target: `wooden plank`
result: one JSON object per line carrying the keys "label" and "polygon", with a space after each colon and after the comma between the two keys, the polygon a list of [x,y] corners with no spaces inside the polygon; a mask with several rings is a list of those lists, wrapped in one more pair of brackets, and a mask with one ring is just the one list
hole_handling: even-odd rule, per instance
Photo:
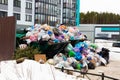
{"label": "wooden plank", "polygon": [[7,17],[3,18],[0,18],[0,61],[3,60],[7,60],[12,59],[13,53],[14,55],[15,43],[15,32],[16,22],[15,17]]}

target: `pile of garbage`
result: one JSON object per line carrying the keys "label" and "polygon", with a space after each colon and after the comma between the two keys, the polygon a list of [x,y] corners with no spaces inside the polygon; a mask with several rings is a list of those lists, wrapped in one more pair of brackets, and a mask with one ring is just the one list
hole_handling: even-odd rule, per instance
{"label": "pile of garbage", "polygon": [[66,50],[66,53],[61,53],[57,54],[52,58],[54,59],[49,59],[47,62],[50,64],[54,65],[56,67],[61,68],[63,67],[67,69],[76,70],[76,69],[79,70],[86,72],[89,70],[87,69],[94,69],[98,66],[106,66],[109,62],[109,50],[107,48],[103,48],[98,51],[98,46],[96,44],[92,43],[88,44],[85,42],[80,42],[76,44],[74,48],[70,43],[68,46],[67,46],[65,50]]}
{"label": "pile of garbage", "polygon": [[[82,70],[86,72],[89,69],[95,69],[95,67],[102,65],[106,66],[109,62],[109,51],[108,49],[103,47],[99,52],[98,49],[98,45],[97,45],[93,43],[88,43],[85,41],[82,42],[80,41],[73,46],[70,42],[64,49],[65,53],[56,53],[56,55],[52,57],[54,58],[48,60],[47,62],[50,64],[54,65],[56,67],[62,68],[62,67],[70,69],[75,69]],[[59,27],[51,27],[48,25],[47,24],[41,25],[36,24],[35,26],[32,26],[26,29],[27,31],[26,35],[22,38],[27,41],[25,42],[28,44],[30,44],[32,42],[40,42],[46,41],[50,44],[59,43],[68,41],[73,40],[85,40],[87,39],[86,35],[82,34],[77,27],[68,27],[64,25],[60,25]],[[20,48],[24,48],[28,46],[25,45],[20,45]]]}
{"label": "pile of garbage", "polygon": [[52,45],[52,43],[56,43],[63,42],[71,40],[83,40],[87,38],[84,34],[81,33],[77,27],[68,27],[64,25],[63,24],[58,27],[51,27],[48,25],[47,24],[41,25],[35,24],[37,25],[32,26],[28,28],[26,28],[27,33],[26,34],[26,35],[22,38],[26,40],[27,44],[30,44],[31,42],[38,41],[47,41],[51,43]]}

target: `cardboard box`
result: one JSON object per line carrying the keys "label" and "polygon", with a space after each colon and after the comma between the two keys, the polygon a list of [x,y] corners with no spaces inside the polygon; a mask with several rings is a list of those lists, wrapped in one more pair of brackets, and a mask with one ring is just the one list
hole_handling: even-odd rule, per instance
{"label": "cardboard box", "polygon": [[44,54],[35,54],[34,57],[35,61],[38,61],[38,63],[41,58],[45,63],[46,61],[46,55]]}

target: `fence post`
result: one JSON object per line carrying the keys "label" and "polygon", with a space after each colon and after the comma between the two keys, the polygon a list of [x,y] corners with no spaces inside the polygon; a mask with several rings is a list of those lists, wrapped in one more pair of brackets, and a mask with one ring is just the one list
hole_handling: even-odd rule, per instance
{"label": "fence post", "polygon": [[64,67],[62,65],[61,71],[64,72]]}
{"label": "fence post", "polygon": [[102,80],[104,80],[104,73],[102,73]]}

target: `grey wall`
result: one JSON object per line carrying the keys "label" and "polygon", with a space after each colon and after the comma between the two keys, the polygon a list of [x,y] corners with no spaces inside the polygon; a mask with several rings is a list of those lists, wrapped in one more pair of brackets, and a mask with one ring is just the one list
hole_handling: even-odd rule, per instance
{"label": "grey wall", "polygon": [[21,25],[17,24],[16,27],[16,29],[25,28],[32,26],[33,25]]}
{"label": "grey wall", "polygon": [[29,14],[32,14],[32,10],[26,9],[25,12]]}
{"label": "grey wall", "polygon": [[13,7],[13,11],[17,12],[21,12],[21,8],[17,7]]}
{"label": "grey wall", "polygon": [[0,4],[0,9],[4,10],[8,10],[8,6],[6,5],[4,5]]}
{"label": "grey wall", "polygon": [[93,25],[88,24],[90,25],[88,25],[84,24],[86,25],[82,24],[77,28],[82,32],[80,33],[82,33],[86,35],[89,41],[90,40],[92,42],[94,42],[95,31],[93,30],[95,30],[95,26]]}

